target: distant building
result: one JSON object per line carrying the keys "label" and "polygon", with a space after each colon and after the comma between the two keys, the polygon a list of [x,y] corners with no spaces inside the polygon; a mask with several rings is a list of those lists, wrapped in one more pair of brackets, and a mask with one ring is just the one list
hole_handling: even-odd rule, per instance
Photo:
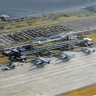
{"label": "distant building", "polygon": [[91,42],[93,40],[89,38],[83,38],[83,40],[86,40]]}
{"label": "distant building", "polygon": [[96,6],[89,6],[85,8],[88,9],[88,10],[96,12]]}
{"label": "distant building", "polygon": [[89,38],[83,38],[83,40],[89,41],[87,43],[88,45],[92,45],[93,44],[93,40]]}
{"label": "distant building", "polygon": [[3,21],[7,21],[9,17],[8,15],[1,15],[0,17]]}

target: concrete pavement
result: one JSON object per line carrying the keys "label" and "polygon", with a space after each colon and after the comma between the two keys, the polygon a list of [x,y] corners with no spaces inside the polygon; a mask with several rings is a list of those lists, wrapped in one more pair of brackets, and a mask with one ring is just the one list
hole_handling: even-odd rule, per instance
{"label": "concrete pavement", "polygon": [[[23,73],[21,73],[19,74],[18,72],[15,74],[7,78],[4,78],[6,77],[0,79],[0,95],[3,96],[54,96],[54,95],[66,92],[82,87],[92,84],[96,83],[96,53],[92,53],[91,55],[86,55],[78,50],[75,50],[73,51],[66,52],[70,54],[75,54],[75,58],[70,60],[71,61],[66,61],[60,58],[59,56],[58,58],[54,57],[50,58],[51,59],[51,64],[49,65],[47,65],[43,68],[32,70],[34,67],[34,66],[30,68]],[[6,75],[8,74],[9,76],[11,73],[11,71],[8,71]],[[20,70],[18,69],[16,69],[12,72]],[[45,58],[48,59],[50,59],[49,58]],[[29,69],[30,71],[30,72],[28,71]]]}

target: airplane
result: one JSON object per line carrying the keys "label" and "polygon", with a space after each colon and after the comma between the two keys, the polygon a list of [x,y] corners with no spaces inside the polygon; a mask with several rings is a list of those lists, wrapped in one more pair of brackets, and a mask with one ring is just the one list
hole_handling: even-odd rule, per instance
{"label": "airplane", "polygon": [[9,66],[7,66],[3,69],[7,70],[10,70],[15,69],[18,65],[14,63],[13,63]]}
{"label": "airplane", "polygon": [[70,59],[74,58],[74,55],[70,55],[64,52],[63,51],[64,56],[61,58],[66,59]]}
{"label": "airplane", "polygon": [[42,63],[50,64],[50,60],[47,60],[49,61],[42,59],[44,58],[39,57],[39,61],[40,60],[37,64],[44,64]]}
{"label": "airplane", "polygon": [[89,54],[96,51],[95,50],[95,49],[92,50],[87,48],[86,53],[90,53]]}
{"label": "airplane", "polygon": [[81,50],[89,54],[96,51],[94,50],[96,49],[94,49],[82,48]]}

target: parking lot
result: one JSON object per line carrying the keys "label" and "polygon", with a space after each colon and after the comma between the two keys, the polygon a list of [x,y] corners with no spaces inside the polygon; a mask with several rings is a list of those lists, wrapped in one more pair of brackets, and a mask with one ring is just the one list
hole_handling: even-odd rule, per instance
{"label": "parking lot", "polygon": [[35,38],[42,37],[48,37],[62,33],[72,30],[68,28],[61,25],[51,25],[53,26],[49,26],[43,27],[35,28],[25,31],[19,31],[14,33],[10,33],[4,34],[0,36],[0,46],[4,46],[12,44],[16,43],[14,44],[18,43],[16,44],[22,43],[27,41],[31,41],[35,39]]}

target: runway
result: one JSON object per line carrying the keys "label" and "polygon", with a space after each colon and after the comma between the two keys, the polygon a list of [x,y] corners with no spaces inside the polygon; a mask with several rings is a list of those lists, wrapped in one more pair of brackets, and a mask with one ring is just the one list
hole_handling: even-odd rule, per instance
{"label": "runway", "polygon": [[[67,53],[76,55],[74,56],[76,57],[70,60],[71,61],[66,61],[62,59],[60,58],[62,57],[55,58],[57,57],[47,58],[45,59],[51,59],[51,64],[47,65],[46,66],[42,68],[39,68],[33,69],[37,66],[33,66],[30,68],[28,67],[26,71],[21,73],[20,74],[20,70],[23,71],[20,69],[16,69],[13,71],[7,71],[9,72],[3,74],[6,74],[7,78],[6,77],[2,78],[0,78],[0,95],[3,96],[53,96],[62,93],[70,91],[76,89],[96,83],[96,53],[92,53],[91,55],[86,55],[80,51],[73,50],[75,51],[68,51]],[[19,71],[19,72],[15,72],[15,71]],[[2,72],[1,72],[2,74],[4,73]],[[8,77],[7,75],[8,73]],[[30,63],[29,64],[30,66]],[[31,71],[28,71],[29,70]],[[14,73],[11,73],[12,72]]]}

